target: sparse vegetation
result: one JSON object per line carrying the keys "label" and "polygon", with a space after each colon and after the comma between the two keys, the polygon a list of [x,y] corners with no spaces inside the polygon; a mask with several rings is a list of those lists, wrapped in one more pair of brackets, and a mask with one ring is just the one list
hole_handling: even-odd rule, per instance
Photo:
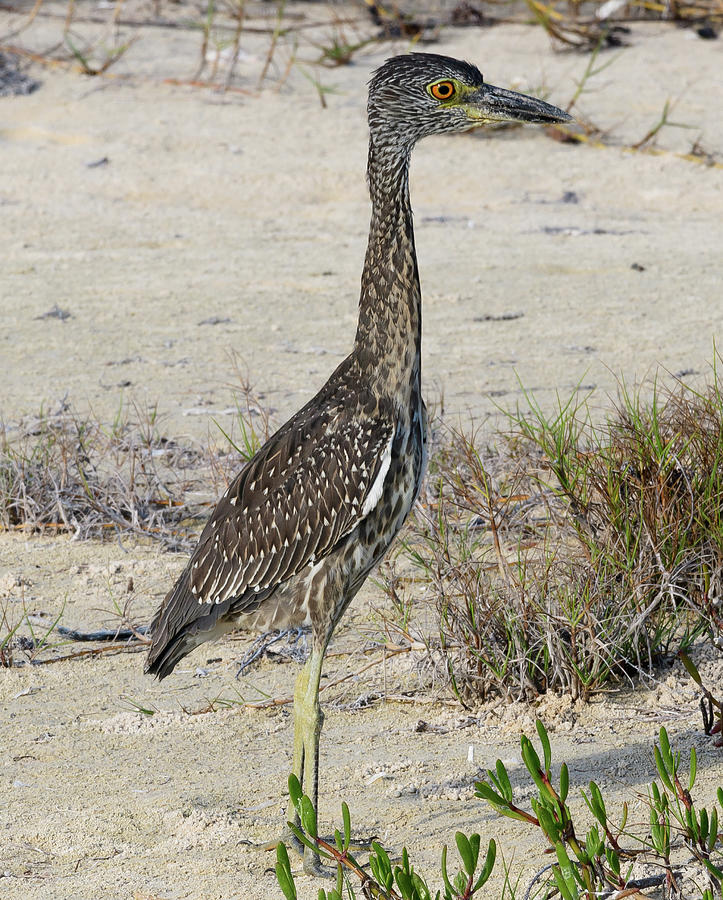
{"label": "sparse vegetation", "polygon": [[[624,802],[619,823],[614,821],[601,790],[593,780],[581,794],[594,821],[583,827],[567,805],[570,784],[569,767],[563,761],[557,780],[553,777],[551,744],[544,725],[538,720],[536,724],[543,760],[528,736],[521,736],[522,759],[536,794],[530,801],[531,811],[520,808],[515,801],[517,794],[503,761],[497,760],[495,771],[488,770],[486,779],[476,784],[476,795],[499,813],[519,823],[521,828],[534,827],[540,831],[553,862],[542,867],[527,887],[524,898],[560,896],[564,900],[591,900],[602,897],[648,897],[653,889],[664,897],[711,900],[723,894],[723,840],[718,830],[719,808],[698,808],[692,797],[697,771],[696,751],[691,749],[688,772],[683,774],[681,754],[672,750],[666,730],[661,728],[653,756],[660,781],[651,781],[648,796]],[[333,842],[319,837],[314,807],[293,775],[289,779],[290,794],[300,822],[288,824],[299,841],[336,865],[337,883],[332,891],[319,890],[319,900],[354,899],[357,880],[363,896],[380,900],[468,900],[487,883],[495,863],[497,847],[491,840],[483,864],[480,858],[480,835],[457,832],[455,839],[463,868],[451,879],[447,871],[447,847],[443,847],[440,871],[442,886],[435,892],[411,864],[406,847],[401,850],[401,865],[395,865],[384,847],[374,842],[367,866],[361,866],[349,851],[351,840],[350,812],[346,803],[342,803],[343,832],[335,831]],[[277,849],[276,877],[287,900],[296,900],[296,889],[288,853],[283,843]],[[647,808],[646,823],[629,821],[629,809],[635,803]],[[502,896],[513,900],[518,894],[507,868]],[[723,811],[723,786],[717,789],[717,801]]]}
{"label": "sparse vegetation", "polygon": [[[669,21],[699,29],[702,37],[713,37],[723,24],[723,0],[697,0],[693,2],[658,4],[640,0],[621,2],[595,0],[585,3],[544,2],[533,0],[518,3],[460,2],[452,7],[419,5],[405,8],[372,0],[349,4],[342,13],[334,3],[309,15],[285,0],[276,0],[271,9],[242,0],[212,0],[206,3],[164,3],[160,0],[138,9],[120,1],[101,9],[73,1],[59,8],[45,0],[37,0],[27,10],[17,9],[6,32],[0,35],[0,49],[46,65],[75,64],[84,75],[104,75],[141,36],[144,26],[199,33],[197,63],[189,62],[188,84],[248,92],[270,85],[280,87],[285,82],[290,68],[297,63],[334,67],[351,63],[355,55],[371,44],[392,40],[434,44],[445,27],[486,27],[511,22],[540,25],[547,31],[555,48],[597,53],[602,48],[626,45],[630,22]],[[33,26],[47,17],[59,19],[59,41],[50,47],[40,47],[33,38]],[[236,70],[248,44],[261,61],[253,83],[242,84]],[[27,47],[17,42],[25,36]]]}
{"label": "sparse vegetation", "polygon": [[11,432],[6,424],[0,433],[0,525],[5,529],[66,531],[80,538],[98,537],[110,532],[125,532],[152,537],[177,550],[184,546],[188,536],[179,528],[198,514],[199,504],[192,502],[190,492],[197,484],[199,466],[208,461],[203,452],[171,441],[159,434],[156,410],[121,409],[112,425],[106,427],[89,415],[78,415],[65,401],[53,410],[42,409],[37,416],[21,421]]}
{"label": "sparse vegetation", "polygon": [[160,541],[168,550],[188,549],[193,535],[210,504],[214,502],[243,462],[249,460],[269,431],[269,417],[242,379],[237,401],[239,436],[227,432],[216,422],[225,447],[220,450],[212,443],[203,447],[162,435],[157,409],[122,404],[113,422],[106,426],[90,414],[79,414],[67,401],[9,426],[0,424],[0,529],[10,530],[66,532],[80,539],[127,533]]}
{"label": "sparse vegetation", "polygon": [[[723,564],[723,394],[716,365],[710,383],[699,392],[680,382],[669,388],[653,385],[650,397],[621,385],[618,407],[602,425],[594,422],[591,400],[574,395],[549,415],[527,394],[528,408],[511,414],[512,433],[497,436],[497,448],[480,447],[479,435],[446,430],[432,461],[424,495],[401,549],[383,571],[382,583],[395,607],[401,634],[417,633],[424,644],[437,646],[453,688],[463,703],[494,694],[526,700],[552,689],[586,700],[606,682],[651,675],[660,659],[685,649],[702,633],[720,641]],[[239,402],[240,440],[222,431],[230,450],[200,449],[162,436],[156,411],[122,410],[109,428],[73,412],[66,404],[3,433],[0,460],[0,522],[5,529],[66,531],[80,538],[129,533],[154,539],[173,549],[186,548],[206,511],[244,459],[249,459],[269,430],[268,416],[246,386]],[[432,605],[438,625],[419,629],[416,623]]]}
{"label": "sparse vegetation", "polygon": [[[318,835],[316,812],[309,797],[303,793],[297,777],[292,774],[289,778],[289,792],[299,818],[299,824],[288,822],[290,829],[300,843],[316,851],[322,860],[331,860],[336,866],[336,887],[328,891],[320,888],[318,900],[353,900],[356,896],[350,874],[358,879],[364,897],[386,900],[431,900],[432,892],[424,878],[415,871],[406,848],[402,849],[400,864],[395,866],[386,850],[377,841],[373,842],[367,866],[363,868],[351,853],[351,820],[347,802],[342,802],[343,833],[336,829],[333,840],[326,840]],[[475,833],[469,836],[457,831],[455,840],[463,868],[450,878],[447,865],[447,847],[442,848],[440,870],[443,886],[435,895],[436,900],[468,900],[478,893],[488,880],[493,870],[496,854],[495,840],[490,840],[484,859],[480,858],[480,835]],[[297,900],[296,888],[287,849],[282,841],[277,848],[276,877],[287,900]]]}
{"label": "sparse vegetation", "polygon": [[[0,423],[0,531],[69,534],[78,540],[132,536],[159,542],[166,550],[187,551],[209,510],[243,463],[251,458],[269,432],[271,418],[232,359],[239,380],[236,395],[237,420],[228,432],[216,421],[221,450],[213,440],[204,446],[163,435],[157,410],[123,403],[111,424],[102,423],[90,413],[80,414],[66,401],[12,424]],[[36,622],[23,604],[0,601],[0,667],[58,659],[57,651],[70,641],[91,641],[102,646],[69,652],[67,659],[91,654],[141,649],[145,645],[144,629],[133,624],[129,596],[124,603],[111,596],[118,628],[81,634],[61,627],[62,612],[52,623]]]}
{"label": "sparse vegetation", "polygon": [[424,589],[437,606],[441,645],[453,685],[461,698],[484,697],[492,690],[512,698],[529,698],[551,689],[585,699],[608,680],[650,674],[662,656],[686,649],[698,634],[721,638],[720,596],[723,571],[723,387],[714,364],[711,383],[700,392],[678,381],[671,389],[654,384],[648,401],[643,388],[631,392],[621,382],[618,406],[603,424],[595,424],[590,398],[571,397],[549,415],[527,394],[528,409],[511,415],[512,433],[501,440],[500,449],[481,448],[477,436],[455,432],[433,461],[427,485],[427,502],[417,513],[401,556],[415,574],[411,580],[399,577],[399,558],[384,582],[401,615],[411,607],[405,591]]}
{"label": "sparse vegetation", "polygon": [[[9,668],[14,664],[16,653],[21,650],[28,659],[34,659],[41,650],[48,645],[51,634],[62,619],[63,608],[52,622],[39,624],[28,612],[24,605],[19,613],[12,610],[9,603],[0,601],[0,668]],[[19,634],[19,630],[23,626],[26,633]]]}
{"label": "sparse vegetation", "polygon": [[[312,13],[284,0],[277,0],[272,4],[251,4],[244,0],[212,0],[206,4],[161,2],[138,9],[119,2],[102,9],[71,1],[60,11],[47,0],[37,0],[29,12],[11,15],[9,30],[0,35],[0,53],[17,64],[39,64],[50,67],[69,66],[86,76],[120,77],[110,71],[143,36],[143,29],[150,27],[198,35],[197,43],[189,43],[188,68],[159,75],[165,83],[257,96],[264,90],[281,91],[294,70],[313,88],[323,109],[337,86],[325,83],[324,71],[355,62],[367,47],[387,41],[405,42],[393,50],[402,51],[405,45],[434,45],[446,27],[483,27],[512,22],[542,26],[550,36],[553,48],[590,54],[566,109],[572,109],[593,78],[614,63],[618,55],[601,55],[607,50],[628,45],[629,22],[670,21],[696,29],[702,38],[714,38],[723,24],[723,0],[698,0],[687,4],[607,0],[593,0],[584,4],[528,0],[512,4],[460,2],[452,8],[404,8],[368,0],[341,9],[330,3]],[[543,132],[555,140],[601,147],[616,143],[612,137],[592,120],[578,114],[575,126],[553,126]],[[642,136],[624,146],[630,152],[665,153],[655,144],[663,129],[697,126],[670,120],[675,98],[665,98],[657,122],[640,126]],[[675,154],[685,161],[720,166],[717,152],[703,148],[699,136],[691,141],[690,150]],[[49,47],[39,45],[34,28],[45,18],[59,19],[58,41]]]}

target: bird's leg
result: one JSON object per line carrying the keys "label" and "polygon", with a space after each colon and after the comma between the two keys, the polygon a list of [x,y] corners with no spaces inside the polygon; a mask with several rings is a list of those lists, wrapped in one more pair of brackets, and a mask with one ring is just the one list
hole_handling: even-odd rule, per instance
{"label": "bird's leg", "polygon": [[[316,810],[318,805],[319,740],[324,717],[319,701],[319,688],[326,643],[321,646],[314,640],[311,653],[296,681],[294,697],[294,732],[293,771],[300,783],[303,791],[311,800]],[[304,861],[304,870],[311,874],[326,874],[321,865],[318,855],[307,847],[303,851]],[[295,808],[290,801],[288,812],[288,820],[299,824],[299,818]]]}
{"label": "bird's leg", "polygon": [[[327,641],[313,640],[310,656],[297,677],[294,693],[294,719],[293,772],[299,781],[303,791],[312,801],[316,810],[318,801],[319,740],[324,717],[319,702],[319,686]],[[305,872],[319,876],[334,877],[334,871],[322,865],[318,854],[303,845],[287,827],[281,837],[271,841],[250,845],[261,849],[270,850],[275,848],[280,840],[289,843],[294,850],[303,856],[303,867]],[[299,815],[290,799],[287,811],[287,821],[300,826]]]}
{"label": "bird's leg", "polygon": [[[294,737],[293,770],[301,785],[303,791],[312,801],[314,808],[318,812],[319,746],[320,735],[324,719],[324,714],[319,702],[319,688],[326,645],[320,646],[314,641],[309,659],[297,678],[294,695]],[[299,853],[303,852],[303,866],[305,872],[319,876],[334,877],[334,870],[321,864],[319,855],[307,847],[303,847],[292,835],[292,844]],[[368,838],[352,838],[351,847],[356,850],[370,850],[373,842],[379,839],[374,835]],[[287,820],[299,826],[299,816],[290,800]],[[333,838],[327,837],[328,842],[333,843]]]}

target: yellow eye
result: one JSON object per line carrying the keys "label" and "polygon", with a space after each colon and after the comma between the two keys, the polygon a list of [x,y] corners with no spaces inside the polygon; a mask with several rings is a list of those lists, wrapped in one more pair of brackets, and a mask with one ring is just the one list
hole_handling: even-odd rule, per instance
{"label": "yellow eye", "polygon": [[448,80],[444,80],[431,85],[429,89],[432,96],[436,99],[443,101],[450,99],[454,94],[456,89],[454,83]]}

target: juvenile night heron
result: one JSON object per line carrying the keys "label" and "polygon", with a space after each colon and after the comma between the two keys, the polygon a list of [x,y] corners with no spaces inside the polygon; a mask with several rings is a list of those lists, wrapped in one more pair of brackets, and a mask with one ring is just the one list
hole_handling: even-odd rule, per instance
{"label": "juvenile night heron", "polygon": [[[190,561],[157,612],[151,626],[152,642],[145,669],[163,679],[181,658],[200,643],[238,627],[267,630],[305,624],[312,627],[312,650],[295,687],[293,770],[313,802],[317,802],[319,738],[323,719],[318,696],[324,655],[335,626],[374,566],[380,561],[406,519],[418,493],[425,468],[426,414],[420,386],[421,299],[408,187],[409,156],[416,141],[428,135],[466,130],[496,122],[556,123],[570,120],[570,115],[542,101],[485,84],[477,67],[445,56],[415,53],[391,58],[371,78],[368,105],[370,137],[367,175],[372,207],[370,234],[362,276],[358,325],[353,350],[314,397],[269,439],[227,489],[204,529]],[[303,868],[314,871],[317,861],[307,848]]]}

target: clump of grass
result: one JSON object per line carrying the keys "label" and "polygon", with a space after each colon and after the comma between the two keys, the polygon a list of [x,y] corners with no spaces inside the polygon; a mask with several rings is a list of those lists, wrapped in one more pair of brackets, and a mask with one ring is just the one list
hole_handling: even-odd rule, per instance
{"label": "clump of grass", "polygon": [[122,43],[116,34],[110,45],[103,42],[85,42],[82,46],[74,41],[69,32],[64,35],[64,41],[69,51],[77,62],[83,75],[96,76],[104,74],[118,61],[137,40],[137,36],[134,36]]}
{"label": "clump of grass", "polygon": [[720,600],[723,587],[723,390],[716,363],[712,365],[710,383],[700,392],[678,380],[670,388],[653,383],[649,400],[641,389],[631,392],[622,381],[617,409],[603,426],[593,425],[587,403],[573,409],[570,403],[556,418],[546,418],[532,400],[530,416],[514,416],[519,432],[540,452],[543,475],[541,479],[565,505],[574,536],[592,565],[610,567],[628,586],[639,615],[647,617],[659,610],[691,610],[711,636],[721,633]]}
{"label": "clump of grass", "polygon": [[122,403],[113,421],[105,424],[90,413],[80,415],[66,399],[53,408],[42,407],[39,413],[11,425],[0,421],[0,530],[46,531],[72,534],[78,539],[103,537],[126,532],[160,541],[167,550],[189,550],[192,537],[231,480],[253,456],[272,431],[271,412],[256,395],[237,357],[229,359],[236,380],[229,387],[234,393],[237,414],[228,431],[212,420],[222,440],[220,450],[212,438],[203,446],[182,438],[172,439],[163,433],[157,408]]}
{"label": "clump of grass", "polygon": [[25,419],[11,429],[5,424],[0,431],[0,528],[13,530],[70,532],[80,539],[123,532],[151,537],[176,550],[184,547],[196,516],[204,505],[188,502],[188,490],[198,486],[199,468],[208,456],[204,451],[172,441],[160,434],[156,410],[121,409],[114,422],[107,427],[89,415],[80,415],[65,401],[53,410],[44,409],[36,416]]}
{"label": "clump of grass", "polygon": [[[491,691],[513,699],[529,699],[550,689],[585,699],[609,679],[651,673],[662,656],[686,648],[701,632],[720,637],[723,564],[723,389],[714,365],[712,383],[700,393],[679,382],[669,389],[654,385],[650,400],[621,384],[618,407],[603,425],[594,422],[589,399],[574,396],[549,415],[527,394],[528,408],[510,416],[514,431],[498,449],[480,448],[476,435],[455,431],[432,463],[425,502],[416,517],[402,554],[436,603],[441,645],[453,686],[461,699],[483,698]],[[408,607],[395,568],[385,582],[389,594],[403,613]]]}
{"label": "clump of grass", "polygon": [[44,650],[51,646],[51,635],[62,618],[64,612],[65,602],[55,618],[50,621],[45,621],[39,624],[36,617],[29,613],[24,602],[20,611],[14,611],[11,604],[6,600],[0,602],[0,668],[9,668],[16,664],[16,657],[32,661]]}

